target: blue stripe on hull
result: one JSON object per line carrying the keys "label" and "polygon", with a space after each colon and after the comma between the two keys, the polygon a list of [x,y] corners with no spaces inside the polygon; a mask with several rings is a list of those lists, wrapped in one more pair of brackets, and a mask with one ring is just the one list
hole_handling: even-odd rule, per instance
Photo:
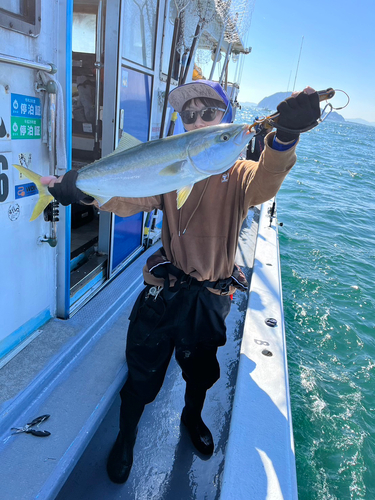
{"label": "blue stripe on hull", "polygon": [[31,319],[0,342],[0,359],[3,357],[16,347],[22,342],[31,334],[37,329],[44,324],[51,318],[51,314],[49,309],[46,309],[33,318]]}

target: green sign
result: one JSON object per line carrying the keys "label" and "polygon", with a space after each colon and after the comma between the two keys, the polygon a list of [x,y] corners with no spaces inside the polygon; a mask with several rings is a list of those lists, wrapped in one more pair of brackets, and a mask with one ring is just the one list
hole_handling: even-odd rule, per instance
{"label": "green sign", "polygon": [[11,116],[11,139],[41,139],[41,118],[33,118],[21,117]]}

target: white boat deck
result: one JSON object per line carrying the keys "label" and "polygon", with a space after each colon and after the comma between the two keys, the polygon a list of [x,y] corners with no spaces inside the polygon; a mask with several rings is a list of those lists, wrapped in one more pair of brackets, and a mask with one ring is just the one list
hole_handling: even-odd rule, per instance
{"label": "white boat deck", "polygon": [[[227,323],[227,344],[219,349],[221,378],[208,393],[202,416],[214,436],[215,453],[209,460],[203,459],[195,452],[185,428],[180,424],[185,385],[174,358],[170,364],[163,387],[155,401],[146,408],[141,420],[135,450],[134,464],[128,482],[122,486],[111,483],[106,474],[106,460],[118,432],[119,390],[126,376],[124,349],[128,313],[141,284],[139,274],[145,254],[66,323],[54,319],[43,333],[0,370],[0,454],[2,466],[0,470],[0,500],[67,499],[100,500],[104,499],[161,500],[229,500],[296,499],[296,483],[280,284],[276,225],[267,216],[268,205],[262,208],[250,297],[237,291]],[[245,221],[241,233],[237,259],[249,280],[252,271],[258,224],[253,215],[258,213],[256,208]],[[49,438],[39,438],[25,434],[10,436],[10,427],[22,424],[45,412],[52,415],[40,428],[52,431]],[[48,352],[48,329],[56,343],[56,327],[62,337],[56,351]],[[278,328],[270,328],[263,322],[266,317],[278,318]],[[104,313],[110,305],[114,307],[110,317]],[[264,355],[264,349],[272,351],[272,356]],[[132,283],[131,288],[124,288],[124,283]],[[113,306],[114,296],[119,302]]]}
{"label": "white boat deck", "polygon": [[184,402],[185,383],[181,376],[181,371],[174,359],[171,361],[163,387],[155,401],[147,406],[140,423],[134,458],[134,464],[128,482],[123,485],[115,485],[108,479],[106,471],[106,460],[118,432],[119,397],[118,397],[58,496],[56,500],[138,499],[166,500],[215,499],[219,497],[230,419],[242,332],[243,319],[246,309],[246,296],[238,294],[232,308],[231,316],[228,327],[228,340],[226,345],[219,350],[219,359],[221,367],[221,379],[209,390],[202,417],[211,430],[215,441],[215,453],[209,460],[202,460],[195,451],[185,428],[179,421]]}
{"label": "white boat deck", "polygon": [[[196,452],[184,427],[179,420],[184,403],[185,383],[181,375],[181,371],[174,358],[172,358],[162,389],[154,402],[147,406],[141,420],[134,455],[134,464],[127,484],[119,485],[112,484],[106,473],[106,464],[107,458],[118,432],[118,421],[120,401],[118,397],[65,484],[55,500],[80,500],[84,498],[88,500],[110,499],[153,500],[179,500],[204,499],[211,500],[219,498],[224,467],[225,452],[228,439],[232,405],[235,388],[242,335],[248,300],[248,294],[236,292],[227,321],[227,344],[219,349],[218,356],[221,369],[221,378],[208,392],[203,413],[204,420],[212,432],[215,443],[215,451],[213,456],[207,460]],[[251,248],[251,253],[244,257],[239,255],[239,263],[243,265],[249,281],[253,262],[257,224],[253,219],[253,212],[250,212],[243,228],[241,240],[248,252]]]}

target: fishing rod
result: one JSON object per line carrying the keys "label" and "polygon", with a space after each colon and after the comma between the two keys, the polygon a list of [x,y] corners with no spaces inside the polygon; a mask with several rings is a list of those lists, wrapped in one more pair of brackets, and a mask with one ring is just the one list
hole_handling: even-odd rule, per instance
{"label": "fishing rod", "polygon": [[302,133],[310,130],[325,120],[330,113],[334,110],[339,110],[345,108],[349,103],[350,99],[348,95],[345,91],[341,90],[334,90],[333,88],[329,88],[325,90],[317,91],[319,98],[319,102],[333,98],[337,92],[342,92],[346,95],[348,99],[347,103],[343,107],[335,108],[328,102],[321,113],[322,116],[327,108],[330,108],[328,113],[323,118],[318,120],[309,126],[303,129],[299,130],[291,130],[281,126],[277,123],[281,113],[277,112],[263,118],[257,119],[254,123],[250,125],[250,131],[256,127],[262,125],[257,133],[259,133],[261,129],[270,129],[274,128],[282,130],[288,132],[298,133]]}

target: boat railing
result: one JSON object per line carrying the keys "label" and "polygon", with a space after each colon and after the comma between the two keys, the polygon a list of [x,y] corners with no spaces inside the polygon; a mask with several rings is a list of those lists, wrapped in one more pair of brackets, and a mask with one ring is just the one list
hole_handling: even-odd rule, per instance
{"label": "boat railing", "polygon": [[32,69],[38,70],[45,71],[52,74],[56,74],[57,70],[56,66],[52,63],[43,63],[39,61],[34,61],[8,55],[0,53],[0,62],[15,65],[26,67]]}

